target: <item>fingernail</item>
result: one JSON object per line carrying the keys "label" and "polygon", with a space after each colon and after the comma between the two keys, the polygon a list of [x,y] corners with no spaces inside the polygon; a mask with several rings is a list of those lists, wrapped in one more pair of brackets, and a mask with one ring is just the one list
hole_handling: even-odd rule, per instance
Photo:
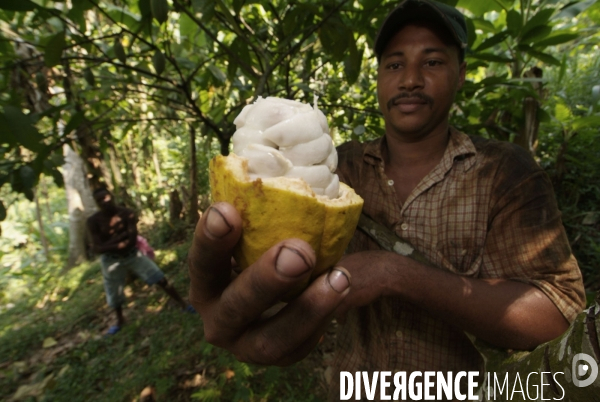
{"label": "fingernail", "polygon": [[338,269],[332,269],[327,278],[330,285],[337,293],[342,293],[350,286],[350,282],[349,278],[346,273]]}
{"label": "fingernail", "polygon": [[276,261],[276,268],[278,272],[287,277],[297,277],[307,272],[310,266],[303,255],[298,251],[294,249],[286,247],[282,247]]}
{"label": "fingernail", "polygon": [[230,232],[231,232],[232,228],[222,214],[217,208],[211,207],[208,211],[205,228],[209,234],[216,238],[221,238]]}

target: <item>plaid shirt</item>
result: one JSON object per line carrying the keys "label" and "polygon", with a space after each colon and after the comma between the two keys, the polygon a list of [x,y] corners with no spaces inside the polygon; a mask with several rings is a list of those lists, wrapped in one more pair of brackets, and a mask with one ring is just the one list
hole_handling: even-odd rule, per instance
{"label": "plaid shirt", "polygon": [[[393,184],[385,175],[382,154],[387,142],[382,138],[366,143],[350,142],[339,147],[338,174],[341,180],[354,188],[365,200],[363,212],[408,241],[436,266],[463,276],[477,278],[505,278],[532,284],[542,290],[556,305],[570,323],[585,305],[581,274],[565,233],[550,181],[545,173],[523,149],[509,143],[468,136],[451,128],[449,144],[441,161],[416,187],[402,206],[397,200]],[[481,358],[464,333],[447,323],[435,318],[419,307],[393,297],[384,297],[369,305],[349,311],[345,323],[338,328],[331,399],[339,399],[339,371],[443,371],[479,371],[483,368]],[[358,229],[348,248],[348,253],[381,248]]]}

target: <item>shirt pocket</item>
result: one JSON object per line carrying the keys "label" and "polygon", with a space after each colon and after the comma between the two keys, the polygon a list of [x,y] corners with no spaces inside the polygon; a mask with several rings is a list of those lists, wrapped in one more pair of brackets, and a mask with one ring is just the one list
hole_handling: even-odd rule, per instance
{"label": "shirt pocket", "polygon": [[452,272],[466,276],[477,277],[481,267],[484,239],[479,239],[471,237],[466,237],[462,238],[445,239],[438,242],[437,247],[437,252],[441,267],[447,269]]}

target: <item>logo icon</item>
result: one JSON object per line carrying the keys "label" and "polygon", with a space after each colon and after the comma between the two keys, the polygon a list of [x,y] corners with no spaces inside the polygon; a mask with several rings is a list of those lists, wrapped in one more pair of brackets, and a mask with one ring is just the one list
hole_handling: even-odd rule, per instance
{"label": "logo icon", "polygon": [[[572,362],[573,384],[578,387],[586,387],[590,385],[595,381],[598,376],[598,365],[595,360],[591,356],[584,353],[580,353],[575,355]],[[589,374],[588,379],[582,380],[582,379]]]}

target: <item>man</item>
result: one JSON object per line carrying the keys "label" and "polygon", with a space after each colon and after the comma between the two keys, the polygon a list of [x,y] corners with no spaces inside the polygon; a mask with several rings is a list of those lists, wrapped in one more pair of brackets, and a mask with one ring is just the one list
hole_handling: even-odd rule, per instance
{"label": "man", "polygon": [[[455,9],[430,0],[405,0],[387,16],[374,45],[378,61],[378,99],[385,122],[385,137],[365,144],[354,142],[339,146],[339,178],[353,187],[365,200],[363,213],[413,244],[436,268],[384,250],[360,231],[356,232],[345,257],[329,272],[317,278],[304,293],[274,314],[262,315],[286,291],[309,276],[315,260],[313,249],[298,239],[289,239],[271,248],[257,262],[231,281],[231,251],[240,235],[241,219],[231,205],[221,203],[213,205],[198,224],[190,254],[191,300],[202,316],[207,340],[234,353],[239,360],[265,364],[289,364],[303,358],[313,348],[334,315],[341,317],[334,364],[336,371],[481,371],[481,359],[464,332],[503,348],[531,349],[562,334],[585,304],[581,274],[569,246],[548,178],[525,151],[511,144],[467,136],[449,126],[449,112],[457,92],[464,83],[466,67],[464,56],[467,40],[465,18]],[[330,398],[337,399],[340,385],[333,382]]]}
{"label": "man", "polygon": [[101,255],[102,271],[107,302],[114,310],[116,315],[116,324],[109,328],[106,335],[115,335],[125,323],[121,306],[125,300],[124,291],[126,276],[129,271],[134,273],[149,285],[157,284],[185,311],[194,312],[193,308],[185,303],[173,286],[169,284],[163,273],[153,261],[136,248],[137,234],[137,218],[134,212],[127,208],[117,206],[111,193],[105,187],[100,187],[93,192],[93,196],[100,211],[88,218],[87,226],[92,238],[92,251]]}

